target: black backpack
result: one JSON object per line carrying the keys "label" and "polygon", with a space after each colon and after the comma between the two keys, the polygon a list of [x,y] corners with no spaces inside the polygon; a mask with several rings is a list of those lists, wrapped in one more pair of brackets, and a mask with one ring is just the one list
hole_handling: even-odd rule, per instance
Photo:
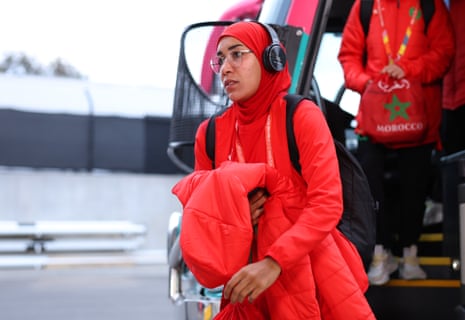
{"label": "black backpack", "polygon": [[[363,261],[364,265],[367,270],[372,258],[373,252],[376,241],[376,207],[375,202],[372,197],[368,181],[363,170],[358,161],[355,157],[341,142],[334,139],[341,177],[343,192],[343,200],[344,210],[341,220],[338,225],[338,229],[355,245]],[[301,167],[299,161],[299,154],[293,129],[293,115],[301,100],[305,98],[303,96],[290,94],[285,97],[287,102],[286,109],[286,126],[289,154],[293,166],[297,172],[301,173]],[[213,167],[215,167],[215,114],[209,120],[206,132],[206,150],[207,154],[212,161]]]}
{"label": "black backpack", "polygon": [[[369,34],[368,33],[373,7],[374,0],[361,0],[360,13],[360,19],[365,35]],[[430,21],[435,11],[434,0],[420,0],[420,5],[421,11],[424,16],[424,20],[425,24],[424,32],[426,33]]]}

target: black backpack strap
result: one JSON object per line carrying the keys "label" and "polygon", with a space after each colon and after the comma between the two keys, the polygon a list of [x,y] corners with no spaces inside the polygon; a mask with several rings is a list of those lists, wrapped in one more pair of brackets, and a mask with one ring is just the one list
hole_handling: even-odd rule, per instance
{"label": "black backpack strap", "polygon": [[224,108],[210,116],[208,120],[208,122],[206,130],[206,153],[212,162],[212,168],[214,169],[216,166],[215,152],[216,140],[216,118],[226,112],[228,108]]}
{"label": "black backpack strap", "polygon": [[374,0],[361,0],[360,7],[360,19],[363,29],[366,38],[368,32],[371,18],[373,9],[373,6]]}
{"label": "black backpack strap", "polygon": [[216,140],[215,123],[216,115],[212,115],[209,119],[206,130],[206,152],[209,158],[211,159],[212,163],[212,168],[215,168],[215,138]]}
{"label": "black backpack strap", "polygon": [[424,33],[426,34],[429,24],[433,16],[435,11],[435,7],[434,0],[420,0],[420,3],[424,21],[425,26],[424,27]]}
{"label": "black backpack strap", "polygon": [[298,105],[305,97],[298,95],[293,94],[289,94],[284,97],[286,101],[286,130],[288,146],[289,155],[293,166],[300,175],[301,171],[301,167],[299,161],[300,156],[298,150],[294,132],[293,127],[293,116],[296,109]]}

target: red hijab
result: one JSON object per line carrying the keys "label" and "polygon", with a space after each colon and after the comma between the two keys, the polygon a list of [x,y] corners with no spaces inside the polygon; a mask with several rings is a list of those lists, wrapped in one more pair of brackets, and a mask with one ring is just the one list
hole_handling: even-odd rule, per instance
{"label": "red hijab", "polygon": [[248,123],[263,118],[268,112],[272,103],[282,92],[286,92],[290,86],[291,82],[291,78],[288,69],[288,64],[286,63],[285,68],[279,72],[269,72],[264,67],[262,57],[264,51],[272,42],[271,37],[265,27],[259,23],[251,21],[240,21],[229,26],[225,29],[217,41],[217,45],[222,38],[228,36],[234,37],[240,41],[246,46],[251,49],[261,63],[261,82],[255,94],[246,101],[239,103],[234,102],[232,106],[236,111],[236,115],[240,123]]}

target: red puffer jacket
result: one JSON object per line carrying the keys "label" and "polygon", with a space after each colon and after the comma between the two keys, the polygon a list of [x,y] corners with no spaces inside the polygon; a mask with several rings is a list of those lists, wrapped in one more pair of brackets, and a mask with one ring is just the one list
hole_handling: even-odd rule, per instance
{"label": "red puffer jacket", "polygon": [[465,11],[465,1],[461,0],[450,0],[450,14],[454,26],[455,34],[456,52],[450,69],[444,78],[443,95],[443,108],[450,110],[454,110],[461,106],[465,106],[465,21],[463,14]]}
{"label": "red puffer jacket", "polygon": [[[257,187],[265,187],[271,195],[265,205],[265,213],[260,219],[256,235],[257,247],[256,258],[259,260],[271,254],[273,245],[279,237],[292,227],[301,211],[298,205],[301,195],[300,191],[294,187],[291,181],[266,164],[244,164],[232,162],[224,162],[218,169],[197,171],[182,179],[173,189],[173,193],[177,195],[184,207],[180,241],[184,260],[199,282],[208,287],[215,287],[226,283],[232,275],[248,262],[253,236],[247,194]],[[341,234],[335,228],[311,253],[304,256],[291,265],[282,265],[282,272],[278,280],[253,302],[266,319],[347,319],[347,315],[351,315],[351,319],[375,319],[363,293],[367,287],[366,275],[355,247]],[[314,291],[316,283],[318,294]]]}
{"label": "red puffer jacket", "polygon": [[[441,93],[441,81],[449,67],[454,53],[454,36],[451,21],[443,0],[434,0],[435,11],[426,33],[424,31],[424,22],[422,16],[413,24],[412,31],[405,53],[400,60],[396,62],[404,71],[406,77],[420,79],[422,83],[428,119],[428,133],[420,144],[435,143],[440,147],[440,136],[439,132],[441,117],[442,98]],[[362,94],[368,81],[375,78],[388,63],[388,59],[382,37],[383,29],[381,25],[377,7],[377,0],[374,1],[373,12],[370,22],[369,31],[366,38],[360,20],[360,0],[356,0],[350,13],[344,29],[338,58],[343,68],[346,87]],[[419,6],[419,0],[380,0],[384,20],[390,43],[391,50],[395,56],[399,47],[402,43],[406,34],[406,29],[410,22],[410,15],[414,8]],[[365,53],[367,58],[364,66]]]}
{"label": "red puffer jacket", "polygon": [[[246,265],[251,254],[258,260],[262,260],[275,240],[291,227],[291,223],[284,213],[284,209],[294,202],[290,181],[278,176],[276,170],[263,164],[247,164],[224,162],[219,169],[208,171],[197,171],[180,181],[173,190],[184,206],[180,237],[183,259],[196,278],[202,285],[211,288],[223,285],[242,267]],[[309,258],[308,255],[302,257],[296,264],[283,269],[278,281],[266,291],[265,296],[254,301],[266,318],[283,319],[320,319]],[[256,251],[251,253],[253,233],[247,194],[257,187],[265,187],[271,195],[265,206],[265,213],[260,219],[256,233]]]}

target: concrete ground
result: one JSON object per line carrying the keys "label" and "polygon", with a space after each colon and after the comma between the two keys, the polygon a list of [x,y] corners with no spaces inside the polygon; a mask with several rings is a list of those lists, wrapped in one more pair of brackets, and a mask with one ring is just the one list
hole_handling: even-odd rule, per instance
{"label": "concrete ground", "polygon": [[8,320],[23,320],[27,319],[44,320],[57,320],[61,319],[76,320],[128,320],[185,319],[177,316],[178,307],[168,298],[167,285],[167,265],[158,266],[118,267],[55,268],[44,270],[3,270],[0,274],[0,301],[1,319]]}

